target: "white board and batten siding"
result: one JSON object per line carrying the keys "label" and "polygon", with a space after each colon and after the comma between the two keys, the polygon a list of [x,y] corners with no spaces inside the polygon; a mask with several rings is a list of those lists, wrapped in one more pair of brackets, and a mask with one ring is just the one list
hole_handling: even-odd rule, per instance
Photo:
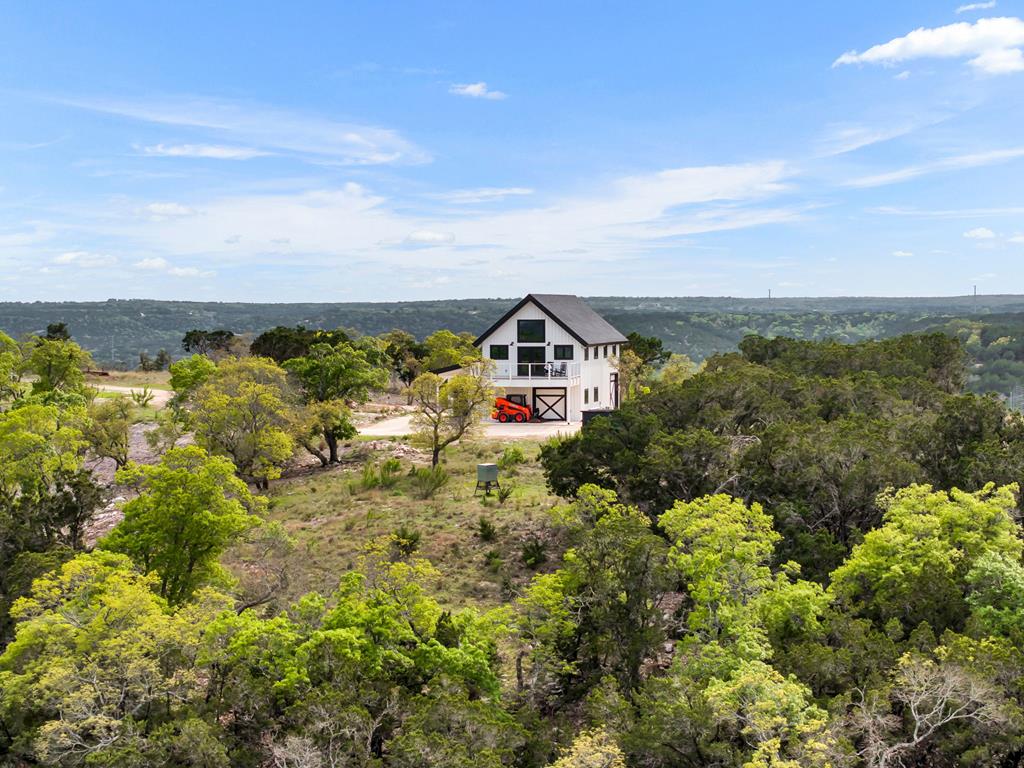
{"label": "white board and batten siding", "polygon": [[[615,330],[608,327],[616,340],[608,343],[585,345],[543,309],[532,301],[525,299],[522,304],[479,340],[478,346],[483,356],[491,359],[491,346],[503,346],[508,348],[508,360],[495,360],[495,383],[509,393],[524,394],[528,403],[533,407],[535,396],[550,395],[561,388],[565,390],[566,402],[559,415],[570,421],[580,421],[583,409],[616,407],[617,403],[612,388],[612,375],[616,371],[614,363],[621,351],[624,338]],[[543,361],[556,367],[566,364],[567,375],[563,378],[525,381],[512,375],[517,373],[518,349],[525,347],[543,348],[544,352]],[[544,343],[519,342],[518,337],[518,320],[540,320],[544,322]],[[572,358],[568,360],[555,358],[555,347],[572,347]],[[546,418],[554,418],[554,413],[549,411]]]}

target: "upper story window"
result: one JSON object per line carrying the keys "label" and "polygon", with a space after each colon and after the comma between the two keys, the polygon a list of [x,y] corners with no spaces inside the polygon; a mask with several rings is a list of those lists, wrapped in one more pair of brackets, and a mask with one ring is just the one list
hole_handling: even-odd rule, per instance
{"label": "upper story window", "polygon": [[505,361],[509,360],[509,345],[490,345],[489,350],[489,358],[493,360],[500,360]]}
{"label": "upper story window", "polygon": [[603,348],[603,357],[606,358],[608,357],[608,347],[606,344]]}
{"label": "upper story window", "polygon": [[542,343],[546,341],[545,332],[545,321],[542,319],[521,319],[517,321],[517,342],[522,343]]}
{"label": "upper story window", "polygon": [[583,349],[584,355],[583,361],[588,361],[589,359],[589,355],[590,349],[586,345]]}
{"label": "upper story window", "polygon": [[573,345],[554,345],[553,350],[554,360],[572,360],[574,356]]}

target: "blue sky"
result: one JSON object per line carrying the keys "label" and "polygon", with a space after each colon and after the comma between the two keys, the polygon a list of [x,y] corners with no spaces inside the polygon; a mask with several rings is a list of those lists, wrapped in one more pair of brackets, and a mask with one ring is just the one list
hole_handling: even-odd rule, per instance
{"label": "blue sky", "polygon": [[136,297],[198,300],[341,301],[520,295],[528,291],[639,295],[929,295],[1024,292],[1024,0],[973,3],[649,2],[388,3],[378,2],[7,3],[0,8],[0,300],[95,300]]}

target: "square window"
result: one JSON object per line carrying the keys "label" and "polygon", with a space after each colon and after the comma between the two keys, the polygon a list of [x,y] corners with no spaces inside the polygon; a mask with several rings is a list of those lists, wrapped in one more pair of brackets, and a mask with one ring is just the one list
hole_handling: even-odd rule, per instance
{"label": "square window", "polygon": [[554,360],[573,360],[573,345],[554,345],[553,350],[554,356]]}
{"label": "square window", "polygon": [[520,343],[541,343],[545,342],[545,321],[542,319],[521,319],[517,321],[517,341]]}
{"label": "square window", "polygon": [[490,345],[489,352],[489,358],[493,360],[498,360],[507,361],[509,358],[509,345]]}

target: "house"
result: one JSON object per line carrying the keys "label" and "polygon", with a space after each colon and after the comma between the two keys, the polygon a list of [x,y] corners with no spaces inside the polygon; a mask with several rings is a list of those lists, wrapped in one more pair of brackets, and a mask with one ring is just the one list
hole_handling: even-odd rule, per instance
{"label": "house", "polygon": [[544,420],[580,421],[583,410],[597,408],[618,408],[620,395],[617,372],[614,363],[628,339],[577,296],[553,294],[529,294],[474,341],[485,359],[493,361],[492,377],[494,385],[501,388],[509,399],[529,405],[537,418]]}

